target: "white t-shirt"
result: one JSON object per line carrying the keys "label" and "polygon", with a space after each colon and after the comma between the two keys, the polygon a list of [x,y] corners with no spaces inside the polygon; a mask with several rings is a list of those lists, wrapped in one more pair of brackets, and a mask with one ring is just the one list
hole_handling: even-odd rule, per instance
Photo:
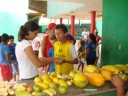
{"label": "white t-shirt", "polygon": [[34,63],[33,65],[32,62],[29,60],[24,51],[24,49],[28,47],[29,46],[31,46],[31,43],[27,40],[23,39],[25,40],[21,40],[23,41],[17,43],[16,48],[16,55],[19,67],[19,74],[21,79],[28,79],[34,77],[38,74],[38,71],[35,65],[34,67]]}
{"label": "white t-shirt", "polygon": [[83,31],[81,35],[83,38],[84,36],[84,38],[86,41],[89,35],[89,32],[87,31]]}
{"label": "white t-shirt", "polygon": [[71,55],[70,53],[71,60],[76,59],[74,58],[78,58],[78,56],[74,45],[72,43],[70,49]]}
{"label": "white t-shirt", "polygon": [[41,39],[39,37],[35,37],[31,42],[32,43],[32,47],[34,51],[39,51],[39,44]]}

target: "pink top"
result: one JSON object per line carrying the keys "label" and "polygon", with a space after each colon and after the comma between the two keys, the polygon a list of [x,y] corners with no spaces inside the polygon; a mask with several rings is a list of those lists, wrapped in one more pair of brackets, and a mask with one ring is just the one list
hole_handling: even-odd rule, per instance
{"label": "pink top", "polygon": [[39,47],[40,39],[39,37],[35,37],[31,42],[32,43],[32,47],[34,51],[39,51]]}

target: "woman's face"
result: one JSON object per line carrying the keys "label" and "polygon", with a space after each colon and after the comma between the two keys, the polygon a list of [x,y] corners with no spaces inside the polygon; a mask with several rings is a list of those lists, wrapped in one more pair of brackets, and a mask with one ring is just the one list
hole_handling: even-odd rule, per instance
{"label": "woman's face", "polygon": [[64,38],[66,37],[67,33],[64,33],[62,29],[55,29],[55,35],[57,39],[59,42],[63,42]]}
{"label": "woman's face", "polygon": [[29,32],[30,38],[30,40],[32,40],[37,36],[38,30],[34,30],[36,31],[31,31]]}

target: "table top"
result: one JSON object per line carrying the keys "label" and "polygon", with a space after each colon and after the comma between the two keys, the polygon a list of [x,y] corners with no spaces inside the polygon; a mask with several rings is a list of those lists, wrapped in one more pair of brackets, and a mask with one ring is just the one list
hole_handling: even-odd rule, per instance
{"label": "table top", "polygon": [[[76,87],[73,85],[69,87],[66,94],[64,95],[59,94],[57,89],[57,95],[55,96],[92,96],[104,93],[115,91],[116,89],[110,81],[106,81],[104,85],[100,87],[92,86],[94,85],[89,84],[84,88],[80,88]],[[18,83],[27,83],[27,85],[34,85],[34,84],[33,80],[24,80],[22,81],[18,81]],[[83,89],[87,89],[85,88],[90,89],[97,89],[97,91],[86,91]]]}

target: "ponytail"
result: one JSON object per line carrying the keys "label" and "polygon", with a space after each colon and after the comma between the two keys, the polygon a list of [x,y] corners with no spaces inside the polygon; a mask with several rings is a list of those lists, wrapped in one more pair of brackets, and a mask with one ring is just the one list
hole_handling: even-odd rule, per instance
{"label": "ponytail", "polygon": [[25,24],[20,27],[18,34],[18,40],[19,42],[23,40],[24,39],[26,38],[24,37],[30,34],[27,32],[32,31],[33,32],[34,31],[39,29],[39,28],[38,24],[31,20],[31,21],[26,22]]}
{"label": "ponytail", "polygon": [[18,41],[22,41],[22,39],[24,39],[27,32],[26,31],[24,26],[22,25],[20,28],[20,29],[18,33]]}

